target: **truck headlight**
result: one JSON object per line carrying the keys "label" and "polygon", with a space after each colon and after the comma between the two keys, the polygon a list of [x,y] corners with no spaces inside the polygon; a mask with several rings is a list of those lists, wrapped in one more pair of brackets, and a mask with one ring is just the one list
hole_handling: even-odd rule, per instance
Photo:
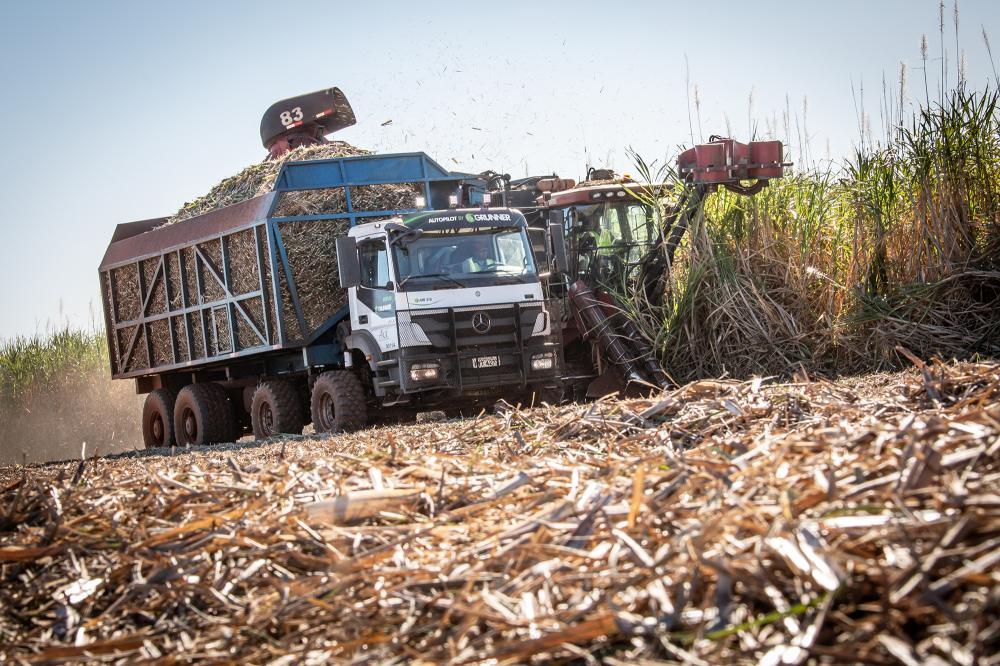
{"label": "truck headlight", "polygon": [[552,352],[545,353],[533,354],[531,361],[531,367],[533,371],[551,370],[554,366],[554,358]]}
{"label": "truck headlight", "polygon": [[410,379],[416,382],[438,380],[441,369],[437,363],[415,363],[410,366]]}

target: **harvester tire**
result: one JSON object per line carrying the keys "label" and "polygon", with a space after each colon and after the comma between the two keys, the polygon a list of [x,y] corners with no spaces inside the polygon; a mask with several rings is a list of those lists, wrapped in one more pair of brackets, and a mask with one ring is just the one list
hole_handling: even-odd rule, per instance
{"label": "harvester tire", "polygon": [[174,428],[177,444],[184,446],[210,444],[229,441],[233,432],[233,415],[226,391],[220,385],[212,383],[188,385],[179,392],[174,408]]}
{"label": "harvester tire", "polygon": [[355,430],[364,426],[368,420],[366,395],[363,385],[357,376],[348,370],[337,370],[321,373],[313,385],[311,401],[311,412],[313,424],[316,432],[341,432]]}
{"label": "harvester tire", "polygon": [[297,387],[289,381],[281,380],[268,380],[261,383],[254,392],[251,405],[251,416],[253,433],[256,439],[264,439],[282,434],[301,434],[303,427],[303,407]]}
{"label": "harvester tire", "polygon": [[175,390],[160,388],[148,393],[143,406],[142,421],[142,434],[145,448],[169,447],[175,445],[174,426],[174,408],[177,395]]}

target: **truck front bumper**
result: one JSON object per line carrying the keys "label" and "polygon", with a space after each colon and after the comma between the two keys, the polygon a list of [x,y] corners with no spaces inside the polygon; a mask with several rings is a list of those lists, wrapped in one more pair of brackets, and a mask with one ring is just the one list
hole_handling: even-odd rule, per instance
{"label": "truck front bumper", "polygon": [[[460,394],[466,392],[504,394],[512,389],[554,383],[561,373],[562,357],[558,319],[551,319],[551,309],[543,315],[549,318],[545,333],[537,333],[539,315],[544,312],[541,303],[514,304],[478,308],[450,308],[427,311],[410,311],[409,322],[402,320],[400,341],[408,340],[402,329],[410,323],[417,324],[430,344],[402,346],[399,352],[399,377],[401,393],[410,394],[449,389]],[[484,313],[490,322],[486,331],[477,330],[476,323],[481,323]]]}

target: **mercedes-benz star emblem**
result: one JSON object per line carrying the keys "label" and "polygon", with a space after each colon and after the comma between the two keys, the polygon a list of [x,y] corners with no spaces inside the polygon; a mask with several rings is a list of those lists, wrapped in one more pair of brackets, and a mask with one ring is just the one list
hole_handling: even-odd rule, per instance
{"label": "mercedes-benz star emblem", "polygon": [[475,331],[480,334],[485,334],[491,329],[491,321],[489,316],[484,312],[477,312],[472,319],[472,326]]}

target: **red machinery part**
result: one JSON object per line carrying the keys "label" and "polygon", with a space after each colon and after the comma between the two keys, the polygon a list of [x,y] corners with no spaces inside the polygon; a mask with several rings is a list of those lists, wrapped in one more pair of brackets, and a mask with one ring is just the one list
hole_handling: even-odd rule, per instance
{"label": "red machinery part", "polygon": [[780,141],[758,141],[749,143],[749,157],[751,164],[748,175],[752,178],[763,179],[779,178],[784,175],[783,146]]}
{"label": "red machinery part", "polygon": [[604,304],[583,281],[578,281],[570,286],[569,293],[571,304],[578,328],[583,334],[584,339],[596,339],[605,356],[618,370],[627,384],[634,383],[644,384],[645,380],[637,366],[634,352],[626,345],[624,341],[614,330],[609,319],[604,312]]}
{"label": "red machinery part", "polygon": [[706,185],[736,183],[745,180],[765,180],[782,177],[787,163],[783,162],[783,144],[779,141],[755,141],[748,144],[741,143],[729,138],[712,136],[708,144],[699,144],[681,153],[677,159],[678,173],[682,179],[693,183]]}
{"label": "red machinery part", "polygon": [[261,121],[260,132],[262,143],[273,159],[301,146],[327,143],[325,136],[355,124],[356,120],[353,110],[345,96],[339,88],[334,87],[278,101],[271,105],[264,114]]}
{"label": "red machinery part", "polygon": [[304,131],[298,132],[292,132],[278,136],[269,143],[267,147],[270,159],[277,159],[289,152],[295,149],[303,146],[324,144],[329,142],[322,134],[323,128],[309,128]]}

